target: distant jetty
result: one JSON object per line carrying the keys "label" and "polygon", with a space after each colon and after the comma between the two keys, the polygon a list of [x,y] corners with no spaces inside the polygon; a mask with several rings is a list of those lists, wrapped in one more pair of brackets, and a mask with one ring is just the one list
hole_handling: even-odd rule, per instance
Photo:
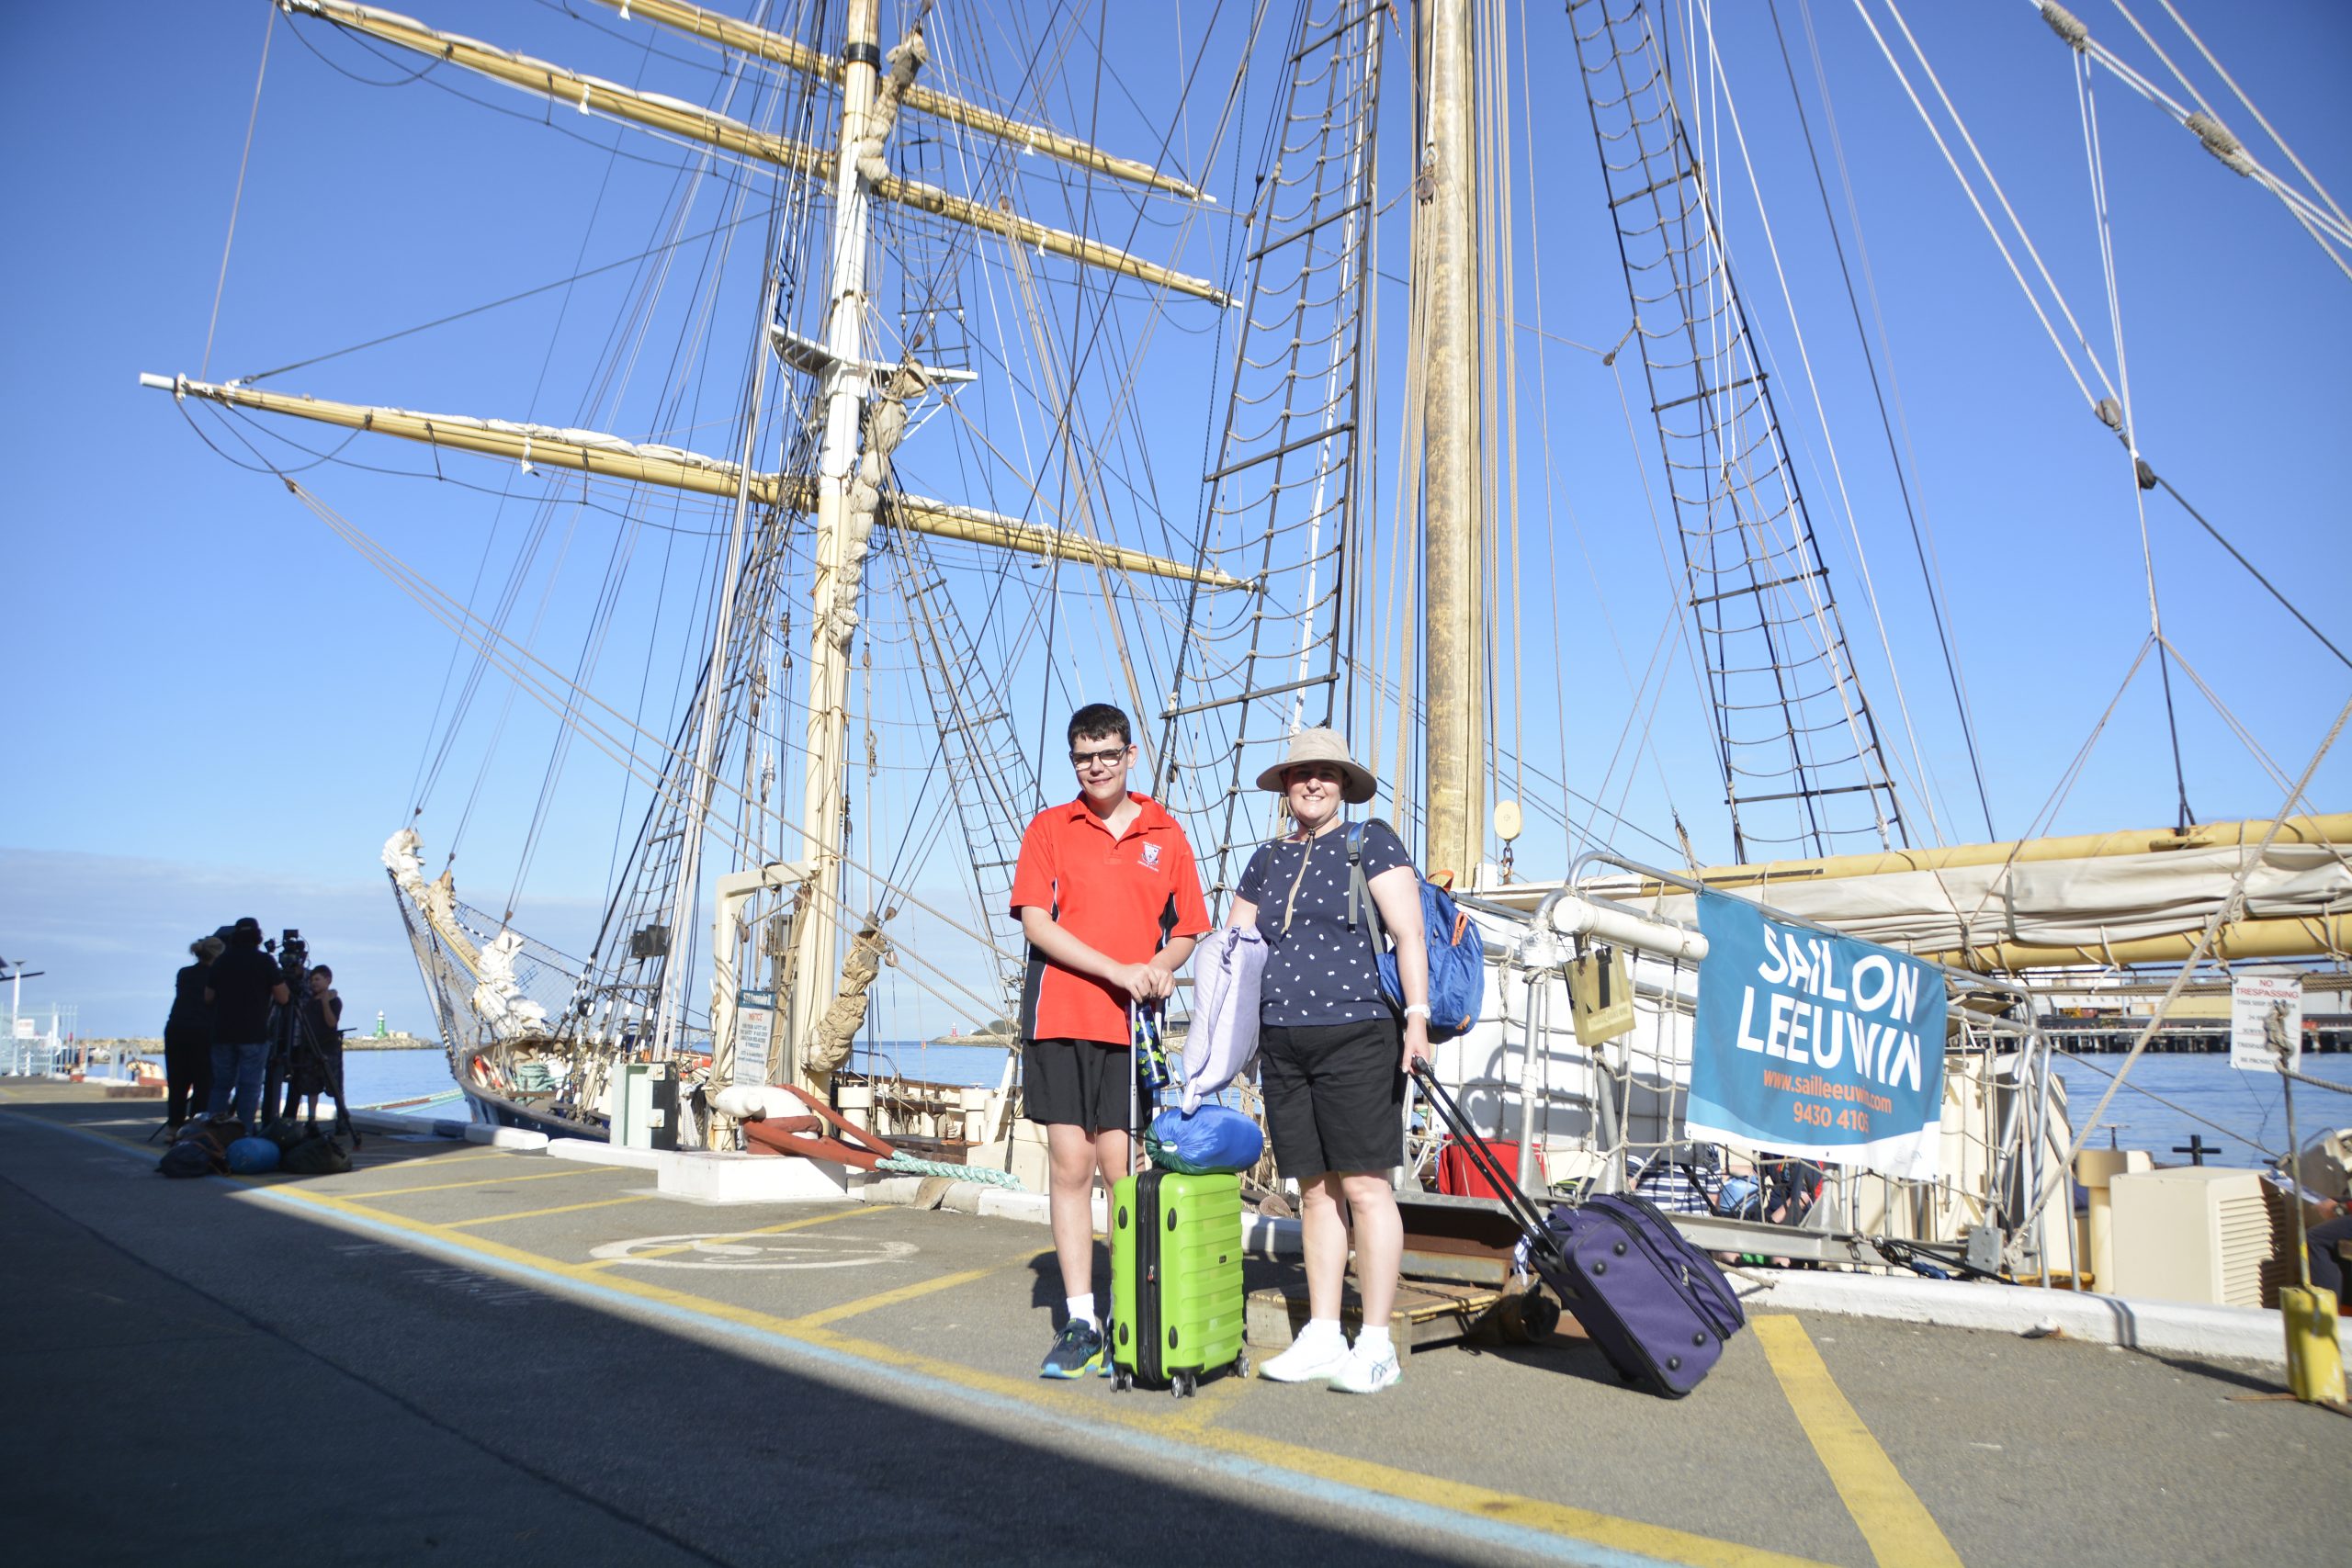
{"label": "distant jetty", "polygon": [[[164,1043],[160,1037],[118,1037],[83,1039],[73,1043],[94,1055],[111,1059],[119,1051],[133,1055],[163,1055]],[[355,1034],[345,1037],[344,1049],[347,1052],[358,1051],[440,1049],[439,1042],[394,1032],[381,1036]]]}
{"label": "distant jetty", "polygon": [[951,1033],[939,1036],[925,1042],[925,1045],[946,1046],[972,1045],[978,1046],[1007,1047],[1016,1043],[1018,1038],[1017,1028],[1011,1019],[998,1017],[979,1030],[970,1033]]}

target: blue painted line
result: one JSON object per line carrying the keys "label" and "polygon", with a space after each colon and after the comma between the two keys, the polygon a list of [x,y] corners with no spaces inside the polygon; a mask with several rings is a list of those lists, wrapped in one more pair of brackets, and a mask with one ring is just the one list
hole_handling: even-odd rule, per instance
{"label": "blue painted line", "polygon": [[[1229,1480],[1322,1505],[1333,1518],[1357,1522],[1371,1517],[1586,1568],[1678,1568],[1671,1561],[1584,1541],[1261,1463],[1246,1458],[1049,1410],[914,1371],[775,1335],[752,1326],[539,1269],[345,1211],[305,1203],[296,1191],[250,1186],[253,1198],[381,1237],[407,1250],[433,1253],[473,1269],[522,1280],[550,1292],[588,1302],[627,1316],[655,1317],[745,1342],[865,1381],[887,1382],[930,1403],[943,1401],[1042,1425],[1064,1435],[1113,1446],[1163,1465],[1171,1453]],[[146,1151],[105,1134],[13,1111],[0,1111],[0,1116],[91,1142],[139,1159]]]}

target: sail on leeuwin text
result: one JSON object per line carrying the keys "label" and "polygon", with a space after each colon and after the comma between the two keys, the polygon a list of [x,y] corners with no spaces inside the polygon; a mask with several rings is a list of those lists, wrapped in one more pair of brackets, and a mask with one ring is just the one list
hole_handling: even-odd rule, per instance
{"label": "sail on leeuwin text", "polygon": [[1934,1179],[1938,1173],[1947,996],[1941,971],[1883,946],[1774,921],[1740,898],[1703,892],[1698,899],[1700,924],[1710,947],[1701,964],[1687,1126],[1690,1136],[1913,1179]]}

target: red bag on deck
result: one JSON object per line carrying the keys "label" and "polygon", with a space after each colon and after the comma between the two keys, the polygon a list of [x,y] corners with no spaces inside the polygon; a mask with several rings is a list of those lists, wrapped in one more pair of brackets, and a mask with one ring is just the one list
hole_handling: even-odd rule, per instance
{"label": "red bag on deck", "polygon": [[[1497,1198],[1501,1196],[1480,1169],[1471,1151],[1449,1135],[1440,1149],[1438,1163],[1438,1190],[1442,1195]],[[1519,1168],[1521,1143],[1487,1139],[1479,1141],[1506,1172],[1515,1174]],[[1547,1186],[1543,1151],[1540,1145],[1535,1151],[1534,1183],[1539,1190]]]}

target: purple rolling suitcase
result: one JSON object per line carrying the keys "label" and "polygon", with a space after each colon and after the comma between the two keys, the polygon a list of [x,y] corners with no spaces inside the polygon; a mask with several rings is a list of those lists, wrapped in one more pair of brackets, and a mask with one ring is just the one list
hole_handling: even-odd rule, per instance
{"label": "purple rolling suitcase", "polygon": [[1598,1195],[1579,1204],[1558,1203],[1544,1216],[1467,1128],[1457,1106],[1424,1066],[1416,1063],[1414,1076],[1461,1145],[1471,1150],[1524,1234],[1534,1266],[1626,1382],[1670,1398],[1687,1394],[1713,1370],[1726,1341],[1745,1324],[1744,1309],[1714,1260],[1682,1236],[1657,1207],[1639,1196]]}

